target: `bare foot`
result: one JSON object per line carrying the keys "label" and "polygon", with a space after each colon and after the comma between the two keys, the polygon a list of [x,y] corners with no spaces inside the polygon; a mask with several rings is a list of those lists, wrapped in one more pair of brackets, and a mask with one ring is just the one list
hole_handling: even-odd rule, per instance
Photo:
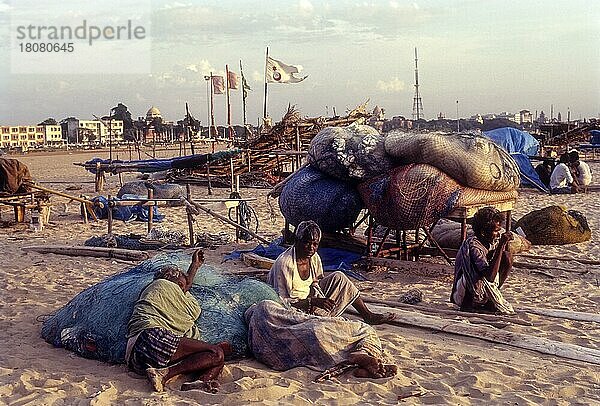
{"label": "bare foot", "polygon": [[218,381],[214,380],[204,381],[198,380],[196,381],[183,383],[181,387],[181,391],[193,390],[197,389],[209,393],[217,393],[219,389],[220,385]]}
{"label": "bare foot", "polygon": [[147,376],[155,392],[160,392],[164,391],[164,380],[170,368],[147,368],[146,371]]}
{"label": "bare foot", "polygon": [[372,313],[369,317],[365,319],[365,322],[371,325],[378,325],[386,323],[395,320],[396,316],[392,313],[380,314],[376,313]]}

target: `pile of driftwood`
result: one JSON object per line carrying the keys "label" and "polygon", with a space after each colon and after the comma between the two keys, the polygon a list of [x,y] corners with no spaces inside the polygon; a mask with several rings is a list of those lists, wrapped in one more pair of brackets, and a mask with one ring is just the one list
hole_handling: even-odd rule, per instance
{"label": "pile of driftwood", "polygon": [[177,180],[187,182],[199,177],[201,178],[207,175],[226,176],[240,175],[249,172],[258,172],[279,175],[283,172],[283,166],[291,164],[292,171],[299,167],[302,156],[305,155],[311,140],[322,128],[334,126],[347,126],[358,120],[368,118],[371,114],[366,111],[366,102],[349,112],[347,116],[330,118],[321,117],[313,118],[302,118],[299,111],[293,106],[288,106],[288,110],[281,121],[268,130],[261,133],[257,138],[239,146],[243,150],[232,158],[214,160],[204,165],[196,167],[191,171],[180,175]]}

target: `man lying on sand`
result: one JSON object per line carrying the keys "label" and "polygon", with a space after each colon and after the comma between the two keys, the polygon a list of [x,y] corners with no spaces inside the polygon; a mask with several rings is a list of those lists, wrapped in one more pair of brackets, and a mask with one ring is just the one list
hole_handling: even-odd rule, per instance
{"label": "man lying on sand", "polygon": [[268,282],[285,302],[307,313],[323,316],[340,316],[350,304],[357,310],[365,322],[373,325],[385,323],[394,319],[394,314],[379,314],[371,312],[360,297],[359,291],[343,272],[335,272],[323,278],[323,269],[321,259],[317,253],[317,249],[321,238],[321,231],[318,225],[313,221],[302,221],[296,228],[296,239],[295,244],[278,256],[268,275]]}
{"label": "man lying on sand", "polygon": [[484,309],[509,314],[514,314],[513,307],[503,297],[499,288],[504,284],[512,267],[512,255],[506,248],[509,241],[513,239],[512,232],[506,232],[500,236],[501,224],[503,217],[497,209],[490,207],[486,207],[479,210],[474,216],[472,227],[475,235],[466,239],[462,244],[456,256],[454,280],[450,301],[460,306],[461,311],[469,311]]}
{"label": "man lying on sand", "polygon": [[322,317],[308,314],[293,308],[287,308],[283,305],[267,299],[250,307],[245,313],[245,319],[248,326],[248,343],[256,359],[274,369],[282,371],[297,367],[308,367],[325,373],[320,375],[319,381],[336,376],[350,368],[354,368],[354,376],[362,378],[384,378],[396,375],[397,365],[384,363],[384,356],[380,341],[374,328],[361,321],[353,321],[336,317]]}
{"label": "man lying on sand", "polygon": [[192,256],[192,262],[186,275],[173,266],[165,266],[157,272],[152,282],[141,292],[128,325],[128,338],[126,356],[126,362],[130,369],[141,375],[147,376],[155,391],[162,391],[166,382],[177,375],[187,373],[200,373],[199,382],[185,383],[181,389],[201,389],[211,392],[216,392],[218,388],[217,378],[223,368],[225,356],[231,354],[231,346],[227,343],[212,345],[199,340],[200,334],[194,322],[199,316],[201,310],[196,299],[189,292],[198,269],[204,261],[203,252],[197,249]]}

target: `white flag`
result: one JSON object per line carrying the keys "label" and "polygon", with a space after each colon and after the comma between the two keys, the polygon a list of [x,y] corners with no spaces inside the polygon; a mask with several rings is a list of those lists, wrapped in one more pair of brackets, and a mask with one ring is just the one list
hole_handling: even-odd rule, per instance
{"label": "white flag", "polygon": [[302,67],[293,65],[288,65],[281,62],[270,57],[267,57],[267,61],[266,78],[268,83],[297,83],[303,81],[308,76],[301,77],[297,77],[293,75],[302,71]]}

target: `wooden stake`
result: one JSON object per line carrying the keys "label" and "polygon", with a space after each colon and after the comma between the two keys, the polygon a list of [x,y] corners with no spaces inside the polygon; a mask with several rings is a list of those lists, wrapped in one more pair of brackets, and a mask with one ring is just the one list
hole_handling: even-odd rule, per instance
{"label": "wooden stake", "polygon": [[[188,226],[189,236],[190,245],[192,248],[195,244],[194,230],[193,223],[193,218],[192,213],[188,210],[186,208]],[[192,197],[190,183],[186,184],[187,199],[188,201],[192,201]]]}
{"label": "wooden stake", "polygon": [[[150,205],[148,205],[148,219],[147,230],[148,234],[151,232],[153,224],[153,211],[154,207]],[[153,199],[153,192],[154,192],[152,188],[148,188],[148,192],[147,195],[149,200]]]}

